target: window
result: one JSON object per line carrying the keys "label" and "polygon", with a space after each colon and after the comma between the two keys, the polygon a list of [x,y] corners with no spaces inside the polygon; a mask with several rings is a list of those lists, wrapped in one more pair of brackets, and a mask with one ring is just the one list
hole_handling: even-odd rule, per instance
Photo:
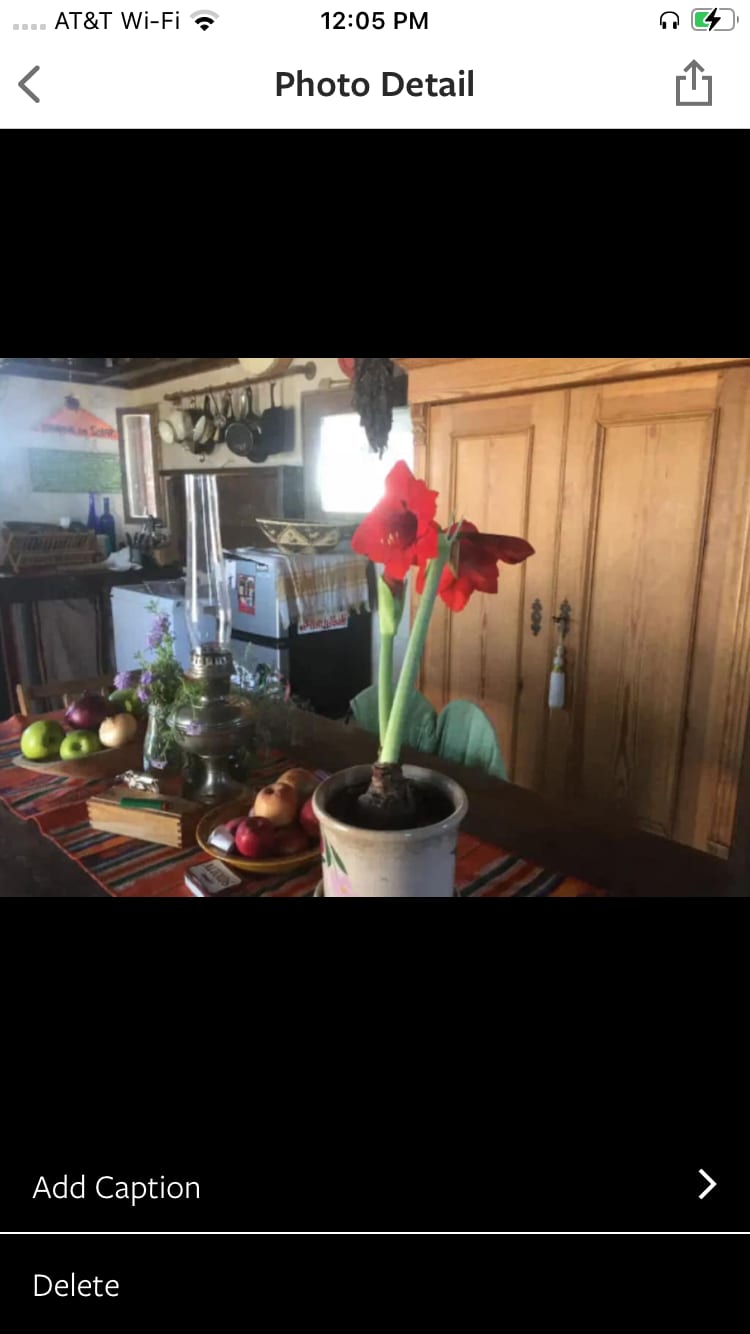
{"label": "window", "polygon": [[383,494],[386,476],[397,461],[402,460],[413,468],[414,454],[413,431],[409,409],[405,407],[394,408],[392,428],[387,449],[381,459],[371,450],[358,416],[351,409],[351,392],[345,389],[342,393],[305,394],[303,406],[306,510],[308,518],[322,520],[355,520],[367,513]]}
{"label": "window", "polygon": [[317,485],[322,513],[327,514],[366,514],[384,493],[385,476],[398,460],[404,460],[412,468],[414,451],[411,421],[408,408],[394,410],[394,420],[387,450],[381,459],[372,451],[356,414],[326,416],[321,422]]}
{"label": "window", "polygon": [[123,500],[125,523],[143,522],[148,516],[159,517],[166,525],[168,521],[161,478],[159,473],[161,458],[157,429],[158,409],[146,407],[139,409],[117,411],[119,441],[123,481]]}

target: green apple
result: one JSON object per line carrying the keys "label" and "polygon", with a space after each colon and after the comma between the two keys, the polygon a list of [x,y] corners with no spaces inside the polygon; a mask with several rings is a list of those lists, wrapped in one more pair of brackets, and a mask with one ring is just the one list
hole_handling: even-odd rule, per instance
{"label": "green apple", "polygon": [[145,713],[145,708],[137,694],[137,688],[130,688],[114,691],[109,697],[109,702],[114,703],[118,708],[118,712],[127,712],[132,714],[137,717],[142,717]]}
{"label": "green apple", "polygon": [[54,759],[58,756],[65,734],[64,730],[58,722],[41,720],[27,727],[23,732],[20,743],[22,754],[28,759],[39,761]]}
{"label": "green apple", "polygon": [[89,731],[79,730],[69,733],[63,740],[59,751],[60,759],[64,761],[84,758],[103,749],[97,734]]}

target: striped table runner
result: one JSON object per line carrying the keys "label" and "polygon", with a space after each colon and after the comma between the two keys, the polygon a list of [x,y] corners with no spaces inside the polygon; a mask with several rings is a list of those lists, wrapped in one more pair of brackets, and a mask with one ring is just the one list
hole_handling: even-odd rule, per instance
{"label": "striped table runner", "polygon": [[[19,722],[16,717],[0,725],[0,799],[18,818],[34,820],[43,832],[113,897],[194,897],[184,884],[184,872],[190,867],[211,859],[198,849],[180,851],[91,829],[85,807],[89,796],[112,785],[110,779],[86,783],[15,767],[12,760],[18,753]],[[542,867],[463,832],[458,841],[456,882],[458,897],[603,897],[603,892],[578,879]],[[312,897],[321,875],[319,866],[293,876],[248,876],[241,887],[221,897]],[[256,771],[259,781],[270,780],[288,766],[282,754],[275,754]]]}

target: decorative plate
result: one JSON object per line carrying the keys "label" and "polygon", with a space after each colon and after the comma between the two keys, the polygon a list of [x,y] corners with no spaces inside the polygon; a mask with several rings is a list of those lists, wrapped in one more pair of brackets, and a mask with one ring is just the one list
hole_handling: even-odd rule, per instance
{"label": "decorative plate", "polygon": [[222,861],[235,868],[250,873],[270,875],[294,871],[312,865],[321,859],[320,845],[312,846],[307,852],[291,857],[280,857],[256,861],[244,858],[235,852],[231,854],[224,853],[211,845],[208,840],[214,829],[230,820],[247,814],[249,804],[247,796],[210,810],[199,822],[196,833],[197,842],[201,848],[213,858]]}
{"label": "decorative plate", "polygon": [[265,375],[276,374],[281,375],[289,368],[294,359],[239,359],[240,364],[248,377],[253,378]]}

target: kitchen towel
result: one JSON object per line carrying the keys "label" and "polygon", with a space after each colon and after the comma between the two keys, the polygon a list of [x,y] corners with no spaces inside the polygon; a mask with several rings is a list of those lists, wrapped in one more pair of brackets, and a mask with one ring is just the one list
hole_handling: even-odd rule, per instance
{"label": "kitchen towel", "polygon": [[277,595],[283,629],[287,630],[291,622],[307,625],[317,624],[326,629],[325,622],[355,612],[371,610],[367,559],[349,552],[325,556],[308,554],[286,557],[277,578]]}

